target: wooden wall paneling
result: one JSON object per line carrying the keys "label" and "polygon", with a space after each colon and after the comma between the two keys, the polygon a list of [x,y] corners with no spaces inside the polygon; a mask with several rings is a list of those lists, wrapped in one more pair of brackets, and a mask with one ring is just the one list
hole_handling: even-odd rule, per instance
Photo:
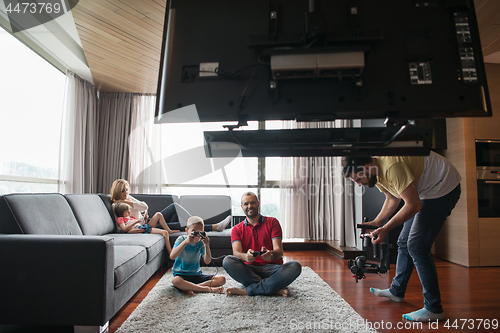
{"label": "wooden wall paneling", "polygon": [[[500,140],[500,65],[496,64],[486,64],[487,77],[489,92],[492,108],[492,118],[475,118],[475,139],[493,139]],[[480,259],[480,266],[487,266],[500,265],[500,258],[499,254],[500,248],[500,242],[497,235],[500,234],[500,218],[478,218],[479,253]]]}
{"label": "wooden wall paneling", "polygon": [[479,266],[479,253],[478,244],[479,240],[478,231],[477,204],[476,173],[475,158],[469,158],[475,156],[474,133],[474,119],[470,118],[452,118],[447,120],[447,126],[448,148],[444,153],[445,157],[456,167],[462,177],[461,185],[462,193],[460,199],[452,213],[448,218],[436,241],[435,250],[436,256],[442,259],[466,266]]}
{"label": "wooden wall paneling", "polygon": [[151,26],[149,28],[145,28],[135,22],[133,22],[117,13],[117,11],[112,11],[102,6],[98,3],[91,2],[87,0],[88,1],[80,1],[77,7],[79,11],[83,11],[94,18],[96,24],[99,24],[115,31],[119,34],[122,35],[125,40],[137,40],[147,45],[153,45],[157,47],[158,43],[158,35],[154,34],[160,34],[160,43],[162,35],[161,32]]}
{"label": "wooden wall paneling", "polygon": [[469,267],[474,266],[479,266],[479,244],[478,209],[476,168],[474,131],[475,127],[475,118],[464,118],[464,148],[466,171],[462,176],[463,180],[462,183],[467,185],[461,190],[466,193],[467,199],[467,228],[460,232],[467,232],[468,236],[468,243],[467,245],[469,253],[468,252]]}
{"label": "wooden wall paneling", "polygon": [[[151,55],[145,56],[142,47],[135,43],[131,43],[128,45],[124,45],[119,38],[104,32],[97,34],[82,28],[80,38],[85,41],[87,45],[86,55],[105,60],[109,64],[114,64],[117,66],[122,66],[123,61],[127,61],[136,63],[140,63],[144,66],[149,68],[154,71],[158,62],[157,59],[151,58]],[[105,50],[102,50],[101,43],[108,43],[109,47]],[[140,72],[142,68],[130,68],[130,72]],[[109,58],[112,56],[117,58]]]}
{"label": "wooden wall paneling", "polygon": [[[500,22],[497,24],[492,24],[482,29],[480,36],[482,48],[486,47],[494,42],[499,38],[498,34],[500,27],[498,24],[500,24]],[[496,17],[500,18],[500,13],[498,13]],[[497,21],[497,18],[495,18],[495,21]]]}
{"label": "wooden wall paneling", "polygon": [[477,18],[481,41],[483,57],[499,51],[500,46],[499,26],[500,22],[500,1],[496,0],[474,0],[474,4],[476,12],[476,18]]}
{"label": "wooden wall paneling", "polygon": [[155,34],[162,35],[163,33],[163,23],[159,23],[153,20],[145,21],[146,16],[136,11],[135,12],[131,12],[121,9],[115,12],[117,14],[124,18],[125,18],[143,28]]}
{"label": "wooden wall paneling", "polygon": [[479,245],[480,259],[480,266],[500,266],[500,243],[499,239],[500,231],[500,218],[479,218],[479,235],[480,241]]}
{"label": "wooden wall paneling", "polygon": [[115,4],[125,10],[129,8],[142,14],[147,17],[149,17],[156,22],[163,26],[165,12],[166,6],[166,0],[106,0],[109,2]]}
{"label": "wooden wall paneling", "polygon": [[465,149],[464,126],[463,119],[459,118],[451,118],[447,120],[447,137],[448,147],[444,154],[447,159],[455,166],[463,178],[461,183],[462,187],[462,194],[460,199],[452,213],[448,218],[436,240],[435,245],[435,255],[439,258],[465,266],[469,266],[468,253],[468,235],[465,231],[467,227],[467,213],[468,209],[465,176],[466,171],[465,158]]}

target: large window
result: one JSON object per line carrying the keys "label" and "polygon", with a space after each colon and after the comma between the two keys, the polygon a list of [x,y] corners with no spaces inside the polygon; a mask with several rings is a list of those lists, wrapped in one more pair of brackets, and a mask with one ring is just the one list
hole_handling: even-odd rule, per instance
{"label": "large window", "polygon": [[[258,186],[258,162],[257,158],[244,158],[240,157],[232,159],[221,159],[215,158],[210,161],[205,158],[203,131],[224,131],[223,123],[181,123],[179,124],[162,124],[161,136],[163,168],[166,174],[165,177],[167,182],[170,186],[174,184],[191,185],[206,185],[226,187],[229,185],[245,185]],[[248,130],[252,130],[257,129],[257,122],[249,122]],[[178,169],[178,165],[182,165],[182,169]]]}
{"label": "large window", "polygon": [[62,106],[64,93],[65,75],[27,47],[6,31],[0,28],[0,59],[1,69],[0,90],[1,94],[0,105],[1,128],[0,133],[0,194],[19,192],[57,192],[57,188],[61,127]]}
{"label": "large window", "polygon": [[[244,215],[240,206],[241,195],[246,191],[252,191],[260,195],[261,207],[262,214],[279,218],[279,204],[280,200],[279,183],[281,168],[281,161],[279,157],[274,158],[250,158],[238,157],[234,159],[213,159],[207,162],[203,148],[203,131],[223,131],[222,123],[185,123],[181,124],[162,124],[161,135],[163,168],[166,181],[162,192],[177,195],[200,194],[222,194],[232,196],[233,215]],[[281,121],[261,123],[251,122],[243,130],[255,130],[259,128],[276,129],[281,128]],[[183,169],[178,169],[180,164]]]}

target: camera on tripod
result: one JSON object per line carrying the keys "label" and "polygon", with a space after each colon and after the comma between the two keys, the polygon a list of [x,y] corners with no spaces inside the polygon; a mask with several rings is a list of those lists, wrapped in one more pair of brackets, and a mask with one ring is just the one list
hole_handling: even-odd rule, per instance
{"label": "camera on tripod", "polygon": [[377,244],[372,244],[370,234],[365,233],[367,229],[376,229],[379,227],[363,224],[359,224],[356,226],[362,230],[360,237],[363,239],[363,248],[368,248],[373,247],[373,258],[375,259],[380,258],[380,264],[372,263],[367,262],[366,256],[357,256],[354,260],[350,259],[348,261],[348,267],[353,274],[356,282],[360,279],[366,278],[365,273],[373,273],[382,274],[387,272],[390,266],[389,249],[391,249],[392,245],[387,243]]}

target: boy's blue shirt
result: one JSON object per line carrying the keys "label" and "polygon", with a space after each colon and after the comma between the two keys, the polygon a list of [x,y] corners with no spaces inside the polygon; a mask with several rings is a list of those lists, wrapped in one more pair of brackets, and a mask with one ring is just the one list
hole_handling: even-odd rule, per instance
{"label": "boy's blue shirt", "polygon": [[[205,253],[205,246],[201,240],[194,244],[187,244],[181,253],[176,258],[172,270],[174,276],[179,275],[201,275],[202,273],[200,266],[200,259]],[[180,245],[189,235],[182,235],[177,238],[173,247],[174,248]]]}

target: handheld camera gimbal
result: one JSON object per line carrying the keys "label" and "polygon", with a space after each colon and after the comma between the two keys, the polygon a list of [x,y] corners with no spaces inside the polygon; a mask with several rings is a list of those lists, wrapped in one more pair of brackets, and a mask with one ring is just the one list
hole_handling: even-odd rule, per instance
{"label": "handheld camera gimbal", "polygon": [[377,244],[371,244],[371,237],[366,232],[367,229],[376,229],[379,227],[361,224],[356,225],[362,230],[360,237],[363,239],[363,248],[373,247],[373,258],[375,259],[380,258],[380,264],[366,262],[366,256],[357,256],[354,260],[350,259],[348,261],[348,268],[352,272],[357,284],[359,279],[362,279],[366,278],[365,273],[386,273],[390,266],[389,251],[392,247],[392,245],[387,243]]}

